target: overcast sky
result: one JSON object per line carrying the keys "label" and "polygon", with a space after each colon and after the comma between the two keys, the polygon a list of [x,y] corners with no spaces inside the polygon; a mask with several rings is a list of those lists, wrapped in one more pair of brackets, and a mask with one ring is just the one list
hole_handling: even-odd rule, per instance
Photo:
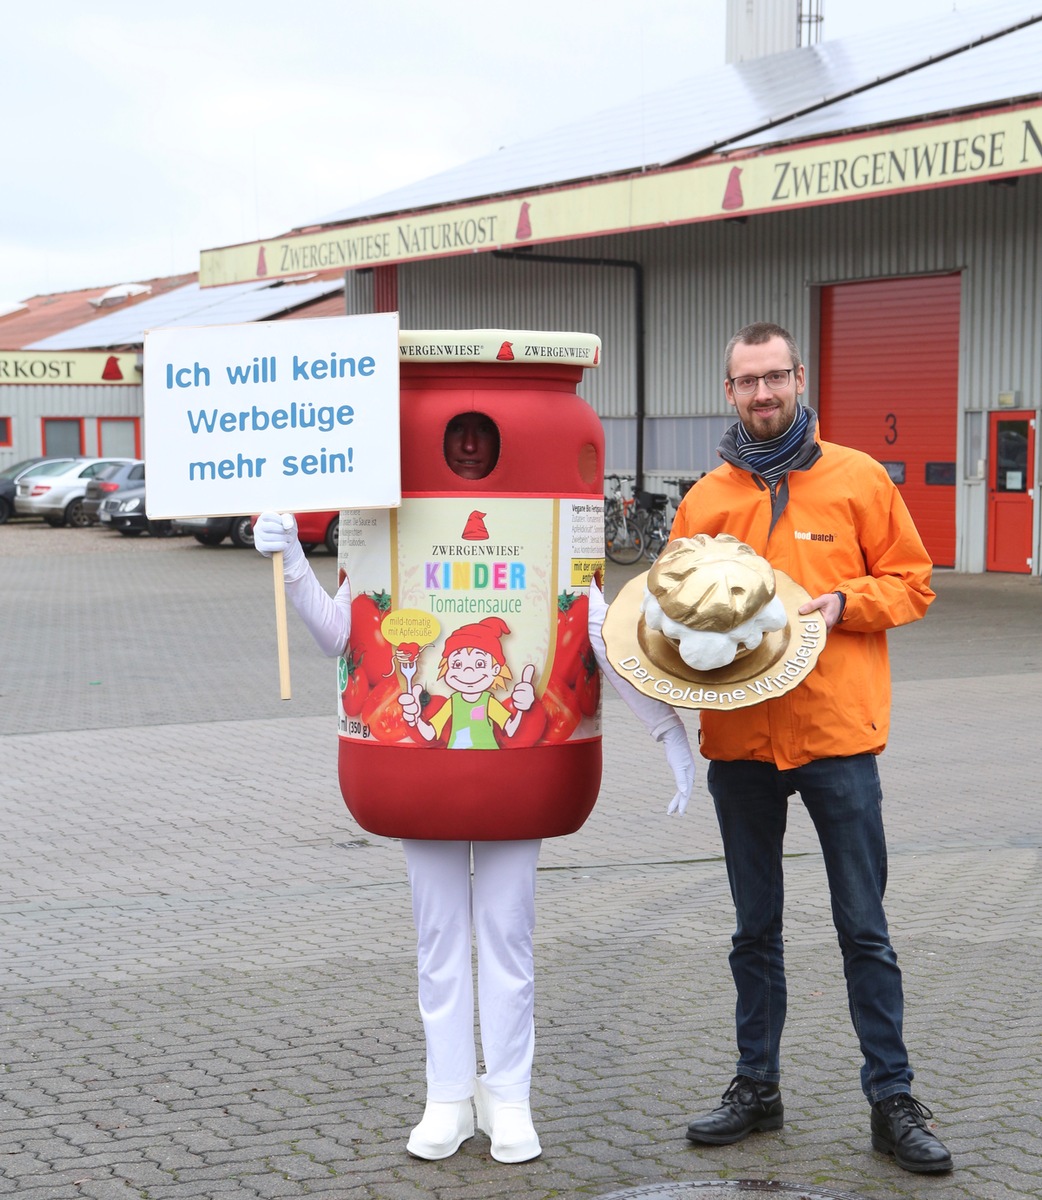
{"label": "overcast sky", "polygon": [[[398,0],[181,0],[167,6],[132,0],[53,0],[49,3],[16,3],[5,16],[0,99],[4,116],[0,178],[0,304],[45,293],[196,271],[199,250],[266,237],[580,117],[724,64],[726,0]],[[830,40],[909,19],[976,7],[982,0],[823,0],[825,38]]]}

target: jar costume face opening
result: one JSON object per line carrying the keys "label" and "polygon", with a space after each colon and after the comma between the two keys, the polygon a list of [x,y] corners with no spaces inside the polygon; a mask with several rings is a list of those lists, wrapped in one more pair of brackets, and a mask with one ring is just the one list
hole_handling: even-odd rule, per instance
{"label": "jar costume face opening", "polygon": [[493,420],[485,414],[473,411],[458,414],[451,419],[445,429],[443,447],[446,463],[454,473],[462,478],[475,480],[485,478],[494,468],[498,462],[500,450],[500,437],[498,428]]}

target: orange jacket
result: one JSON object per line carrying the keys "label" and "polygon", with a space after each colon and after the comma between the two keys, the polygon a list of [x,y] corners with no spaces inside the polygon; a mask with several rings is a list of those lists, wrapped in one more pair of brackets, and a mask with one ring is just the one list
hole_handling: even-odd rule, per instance
{"label": "orange jacket", "polygon": [[779,514],[772,513],[772,494],[762,479],[728,461],[697,482],[678,507],[671,537],[726,533],[736,536],[804,587],[812,598],[838,590],[847,598],[842,619],[830,632],[815,669],[790,693],[732,712],[701,711],[701,753],[708,759],[767,761],[785,770],[822,758],[882,752],[888,738],[891,694],[886,630],[921,618],[936,594],[929,587],[932,565],[903,499],[882,466],[865,454],[834,443],[819,442],[820,454],[807,469],[793,469],[787,476],[788,498]]}

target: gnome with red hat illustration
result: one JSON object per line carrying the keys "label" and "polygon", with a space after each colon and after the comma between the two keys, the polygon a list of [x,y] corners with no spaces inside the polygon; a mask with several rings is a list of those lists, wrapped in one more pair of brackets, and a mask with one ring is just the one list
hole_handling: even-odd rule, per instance
{"label": "gnome with red hat illustration", "polygon": [[492,693],[512,678],[506,663],[501,638],[511,630],[500,618],[492,617],[459,628],[446,639],[438,675],[452,690],[450,702],[438,710],[429,723],[421,717],[421,686],[417,685],[400,699],[405,722],[415,728],[427,742],[442,737],[450,721],[447,743],[449,749],[498,749],[493,727],[500,727],[508,738],[516,731],[524,712],[531,708],[535,700],[533,664],[526,666],[511,695],[514,712],[510,712]]}

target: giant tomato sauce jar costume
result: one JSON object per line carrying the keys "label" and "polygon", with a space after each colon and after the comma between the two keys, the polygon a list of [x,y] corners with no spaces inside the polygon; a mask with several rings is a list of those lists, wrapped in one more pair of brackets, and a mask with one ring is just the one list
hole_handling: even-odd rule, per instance
{"label": "giant tomato sauce jar costume", "polygon": [[[512,840],[564,835],[579,829],[595,804],[601,773],[599,677],[587,634],[590,579],[603,563],[603,432],[597,415],[576,391],[585,369],[599,365],[600,340],[591,334],[485,331],[400,332],[402,503],[399,509],[346,511],[341,516],[339,554],[353,591],[351,638],[340,667],[339,778],[347,806],[362,828],[386,836],[417,839]],[[446,430],[463,414],[482,414],[498,433],[498,460],[484,478],[460,477],[446,459]]]}

